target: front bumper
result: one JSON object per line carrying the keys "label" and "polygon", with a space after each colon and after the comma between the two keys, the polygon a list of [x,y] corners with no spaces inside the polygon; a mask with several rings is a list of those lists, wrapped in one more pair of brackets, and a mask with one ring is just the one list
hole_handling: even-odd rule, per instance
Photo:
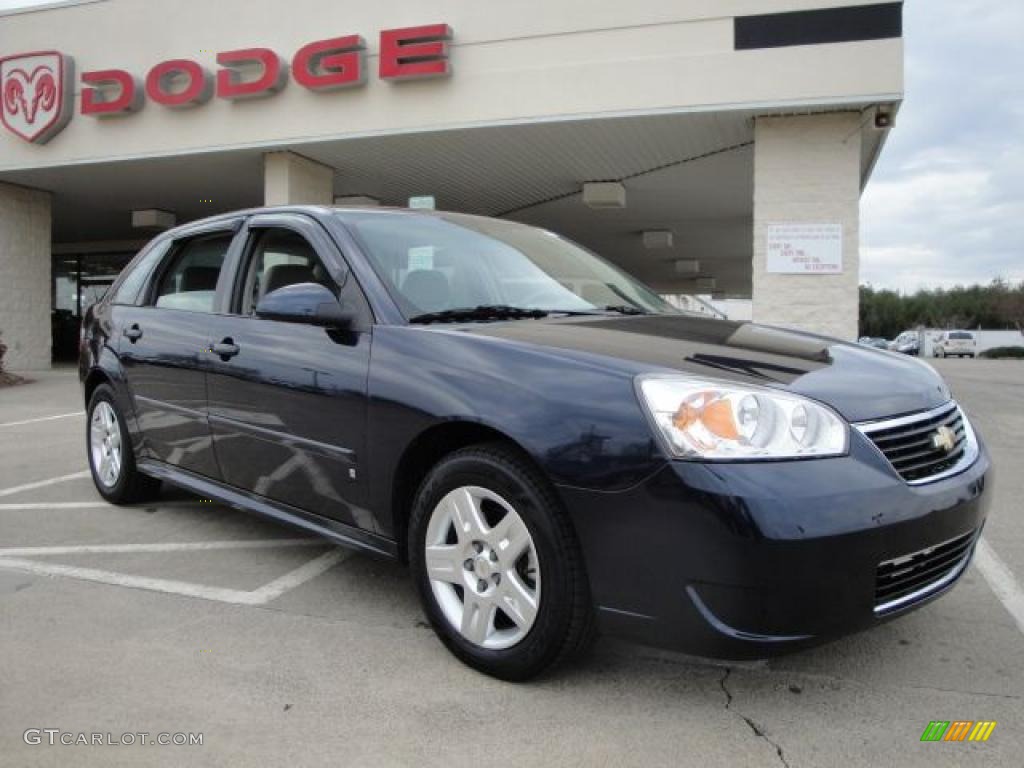
{"label": "front bumper", "polygon": [[[600,628],[602,632],[701,655],[737,659],[762,657],[810,645],[869,627],[925,604],[954,586],[969,559],[986,515],[991,462],[982,444],[976,461],[962,473],[936,482],[912,487],[902,480],[867,438],[853,430],[849,455],[836,458],[798,461],[720,464],[672,461],[641,484],[616,494],[562,487],[558,489],[574,521],[582,545]],[[973,535],[956,575],[895,608],[880,611],[876,592],[877,566],[967,535]]]}

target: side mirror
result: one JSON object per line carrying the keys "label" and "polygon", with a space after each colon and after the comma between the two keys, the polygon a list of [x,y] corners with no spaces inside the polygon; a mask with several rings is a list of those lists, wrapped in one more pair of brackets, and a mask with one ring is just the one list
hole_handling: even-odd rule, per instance
{"label": "side mirror", "polygon": [[329,289],[319,283],[298,283],[285,286],[267,293],[258,303],[255,309],[255,314],[258,318],[287,322],[301,323],[340,329],[348,329],[356,319],[354,313],[344,308]]}

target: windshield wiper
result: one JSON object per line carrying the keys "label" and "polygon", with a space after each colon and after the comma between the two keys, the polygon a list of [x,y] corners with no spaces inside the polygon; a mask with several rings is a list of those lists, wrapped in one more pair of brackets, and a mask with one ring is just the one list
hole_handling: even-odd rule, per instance
{"label": "windshield wiper", "polygon": [[622,304],[624,305],[607,305],[601,308],[603,311],[616,313],[626,315],[646,315],[651,313],[634,305]]}
{"label": "windshield wiper", "polygon": [[481,321],[507,319],[543,318],[550,314],[546,311],[537,309],[529,309],[505,305],[479,305],[474,307],[455,308],[446,310],[416,315],[408,319],[410,323],[428,324],[438,322],[454,322],[466,320],[476,320]]}
{"label": "windshield wiper", "polygon": [[573,316],[605,316],[610,313],[615,313],[625,315],[647,315],[653,313],[632,305],[606,305],[587,310],[559,309],[548,310],[548,314],[561,314]]}

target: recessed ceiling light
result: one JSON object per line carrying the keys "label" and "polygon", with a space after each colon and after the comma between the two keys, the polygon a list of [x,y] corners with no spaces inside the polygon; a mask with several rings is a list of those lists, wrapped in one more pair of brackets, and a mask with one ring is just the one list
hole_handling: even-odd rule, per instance
{"label": "recessed ceiling light", "polygon": [[168,229],[174,227],[176,223],[176,215],[171,212],[159,209],[138,209],[131,212],[132,228],[149,229]]}
{"label": "recessed ceiling light", "polygon": [[671,248],[673,244],[673,232],[670,230],[650,230],[642,232],[643,245],[647,249],[664,249]]}
{"label": "recessed ceiling light", "polygon": [[348,195],[346,196],[338,196],[334,198],[334,205],[338,206],[357,207],[374,207],[380,205],[380,199],[366,195]]}
{"label": "recessed ceiling light", "polygon": [[619,182],[588,182],[583,184],[583,203],[593,209],[603,209],[626,208],[626,196],[625,187]]}

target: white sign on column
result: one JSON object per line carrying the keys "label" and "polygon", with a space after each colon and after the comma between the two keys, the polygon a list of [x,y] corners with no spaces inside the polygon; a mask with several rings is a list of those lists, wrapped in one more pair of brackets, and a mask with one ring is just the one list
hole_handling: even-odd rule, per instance
{"label": "white sign on column", "polygon": [[838,223],[820,222],[793,222],[767,225],[766,268],[767,273],[812,274],[842,274],[842,225]]}

